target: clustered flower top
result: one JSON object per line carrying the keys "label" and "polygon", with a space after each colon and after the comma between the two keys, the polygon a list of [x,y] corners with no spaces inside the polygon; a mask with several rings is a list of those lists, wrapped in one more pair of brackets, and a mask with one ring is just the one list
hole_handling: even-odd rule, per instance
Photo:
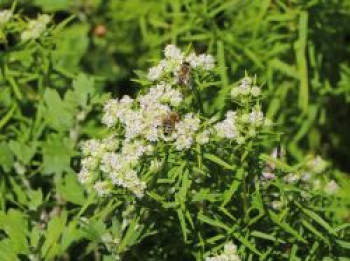
{"label": "clustered flower top", "polygon": [[13,15],[12,11],[8,10],[4,10],[0,11],[0,27],[5,25],[12,17]]}
{"label": "clustered flower top", "polygon": [[202,70],[209,71],[213,70],[215,63],[213,56],[205,54],[196,55],[195,53],[191,53],[187,56],[183,53],[176,46],[172,45],[168,45],[164,50],[164,54],[165,58],[159,62],[159,64],[149,69],[148,76],[149,81],[158,81],[171,74],[175,77],[169,81],[173,83],[177,83],[181,82],[182,72],[183,66],[184,64],[188,66],[192,69]]}
{"label": "clustered flower top", "polygon": [[42,14],[38,16],[36,20],[31,20],[28,22],[27,29],[21,33],[21,39],[25,41],[27,40],[34,39],[38,39],[45,31],[51,19],[49,15],[45,14]]}
{"label": "clustered flower top", "polygon": [[[47,30],[48,24],[50,23],[51,19],[50,15],[44,14],[39,14],[36,19],[30,19],[25,25],[21,32],[20,37],[22,41],[35,40],[41,37]],[[15,17],[12,11],[13,10],[1,10],[0,13],[0,30],[5,30],[9,24],[12,20],[16,20],[16,15]]]}
{"label": "clustered flower top", "polygon": [[[214,58],[210,55],[205,54],[197,55],[193,53],[187,56],[173,45],[168,45],[164,51],[165,58],[156,66],[149,69],[148,78],[152,85],[145,93],[141,94],[134,99],[126,95],[120,99],[109,99],[105,105],[102,121],[113,134],[108,138],[101,140],[91,140],[84,143],[82,149],[84,157],[81,163],[82,167],[78,176],[81,183],[96,191],[100,196],[109,195],[118,188],[123,188],[129,190],[138,198],[143,197],[147,186],[146,181],[141,175],[141,168],[151,171],[158,169],[160,164],[157,160],[157,154],[165,145],[170,146],[172,150],[180,152],[192,149],[196,145],[204,146],[211,141],[229,140],[238,144],[243,143],[246,139],[255,135],[257,129],[263,127],[267,122],[258,105],[251,110],[228,111],[224,120],[219,121],[212,119],[207,119],[201,114],[196,112],[185,102],[186,98],[182,90],[184,86],[191,90],[191,80],[195,73],[211,72],[214,68]],[[248,77],[242,79],[242,84],[254,81]],[[259,93],[255,91],[255,96]]]}
{"label": "clustered flower top", "polygon": [[241,261],[241,260],[237,253],[237,246],[231,242],[229,242],[224,245],[224,249],[222,253],[219,255],[211,257],[208,257],[204,260],[207,261]]}

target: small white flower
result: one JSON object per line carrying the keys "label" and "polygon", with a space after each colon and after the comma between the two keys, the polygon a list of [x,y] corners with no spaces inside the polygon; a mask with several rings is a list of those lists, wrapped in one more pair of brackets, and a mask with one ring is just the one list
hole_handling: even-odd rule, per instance
{"label": "small white flower", "polygon": [[37,21],[45,25],[47,25],[50,21],[51,19],[49,15],[45,14],[42,14],[38,16]]}
{"label": "small white flower", "polygon": [[339,187],[337,183],[333,180],[332,180],[330,181],[329,181],[326,185],[324,189],[326,193],[331,195],[336,193],[339,189]]}
{"label": "small white flower", "polygon": [[102,197],[110,193],[110,191],[109,184],[105,181],[99,181],[95,183],[94,186],[93,186],[99,196]]}
{"label": "small white flower", "polygon": [[231,242],[229,242],[225,244],[224,249],[225,254],[229,254],[233,255],[237,253],[237,246]]}
{"label": "small white flower", "polygon": [[41,14],[43,15],[39,15],[37,19],[29,21],[28,26],[27,24],[27,29],[21,33],[21,39],[25,41],[27,40],[34,39],[34,40],[38,38],[44,33],[47,28],[47,26],[50,21],[50,16],[49,16],[45,14]]}
{"label": "small white flower", "polygon": [[217,133],[217,136],[223,138],[234,139],[238,135],[238,131],[236,125],[236,113],[232,111],[228,111],[226,114],[226,119],[221,122],[220,122],[213,126]]}
{"label": "small white flower", "polygon": [[208,71],[213,69],[215,65],[215,61],[213,56],[212,55],[202,54],[198,56],[198,60],[199,66],[203,68],[204,70],[208,70]]}
{"label": "small white flower", "polygon": [[250,118],[249,114],[243,114],[242,116],[241,114],[240,121],[244,123],[249,123],[250,122]]}
{"label": "small white flower", "polygon": [[181,61],[183,57],[181,50],[174,45],[167,45],[164,50],[164,54],[166,58],[172,59],[174,60]]}
{"label": "small white flower", "polygon": [[240,89],[238,87],[234,87],[233,89],[232,87],[231,93],[231,97],[234,98],[238,97],[240,94]]}
{"label": "small white flower", "polygon": [[99,141],[95,139],[91,139],[91,140],[86,141],[82,143],[81,147],[83,155],[88,156],[96,153],[96,151],[98,151],[100,147],[100,143]]}
{"label": "small white flower", "polygon": [[241,260],[237,253],[237,249],[236,245],[231,242],[229,242],[224,245],[224,249],[222,253],[219,255],[217,255],[212,257],[208,257],[204,260],[209,261],[241,261]]}
{"label": "small white flower", "polygon": [[264,122],[264,126],[267,127],[271,127],[273,123],[269,118],[265,118]]}
{"label": "small white flower", "polygon": [[210,131],[208,130],[204,130],[204,131],[198,134],[197,134],[196,138],[196,142],[197,142],[202,145],[208,143],[210,140]]}
{"label": "small white flower", "polygon": [[312,177],[311,173],[309,172],[304,172],[303,174],[302,172],[301,179],[301,180],[305,182],[309,181]]}
{"label": "small white flower", "polygon": [[162,75],[164,72],[164,67],[160,64],[156,66],[150,68],[148,73],[147,77],[150,81],[154,81],[159,80]]}
{"label": "small white flower", "polygon": [[286,183],[290,184],[294,184],[298,182],[300,179],[299,175],[298,175],[294,173],[290,173],[286,175],[283,179]]}
{"label": "small white flower", "polygon": [[282,201],[277,200],[273,200],[275,201],[272,201],[271,205],[273,209],[278,210],[280,210],[283,206],[284,205]]}
{"label": "small white flower", "polygon": [[249,115],[249,123],[251,123],[253,125],[257,126],[261,126],[263,124],[264,120],[264,116],[262,112],[261,113],[260,108],[255,108]]}
{"label": "small white flower", "polygon": [[175,147],[179,150],[187,149],[191,147],[193,143],[194,139],[194,136],[198,130],[200,126],[200,120],[195,114],[191,113],[188,113],[185,115],[183,120],[176,124],[175,128],[175,132],[173,136],[176,138],[175,143]]}
{"label": "small white flower", "polygon": [[241,80],[241,84],[243,85],[247,85],[248,86],[252,85],[253,81],[251,77],[247,76],[242,79]]}
{"label": "small white flower", "polygon": [[161,168],[163,164],[162,161],[158,160],[159,159],[155,159],[151,161],[149,169],[153,172],[158,172]]}
{"label": "small white flower", "polygon": [[89,157],[85,157],[81,162],[82,168],[89,170],[93,170],[97,168],[99,162],[98,162],[97,158],[90,156]]}
{"label": "small white flower", "polygon": [[0,26],[2,26],[6,24],[12,17],[13,15],[12,11],[8,10],[3,10],[1,11],[0,12]]}
{"label": "small white flower", "polygon": [[194,53],[190,53],[186,58],[186,60],[190,65],[193,68],[198,68],[196,67],[200,66],[200,62],[197,55]]}
{"label": "small white flower", "polygon": [[90,184],[92,181],[93,177],[91,173],[86,169],[82,168],[78,174],[78,181],[82,184]]}
{"label": "small white flower", "polygon": [[17,174],[18,173],[19,175],[23,175],[26,171],[26,167],[22,164],[20,162],[16,161],[14,164],[14,168]]}
{"label": "small white flower", "polygon": [[180,92],[176,93],[172,93],[174,94],[170,99],[170,104],[175,107],[178,107],[181,103],[183,100],[183,98]]}
{"label": "small white flower", "polygon": [[275,174],[267,169],[265,169],[262,174],[262,179],[267,180],[271,180],[275,178]]}
{"label": "small white flower", "polygon": [[119,145],[119,140],[113,135],[112,135],[108,137],[103,139],[102,141],[102,145],[103,143],[105,148],[107,151],[112,151],[112,152],[118,149],[120,144]]}
{"label": "small white flower", "polygon": [[245,142],[245,138],[242,136],[238,136],[236,139],[237,144],[243,144]]}
{"label": "small white flower", "polygon": [[308,168],[314,173],[319,174],[325,171],[327,167],[327,162],[319,155],[314,158],[310,160],[309,161],[307,164]]}
{"label": "small white flower", "polygon": [[256,97],[260,95],[261,93],[261,89],[259,87],[255,86],[253,86],[250,91],[251,91],[252,96]]}
{"label": "small white flower", "polygon": [[249,95],[251,91],[251,87],[249,85],[245,85],[243,84],[238,86],[239,92],[239,94],[245,96]]}

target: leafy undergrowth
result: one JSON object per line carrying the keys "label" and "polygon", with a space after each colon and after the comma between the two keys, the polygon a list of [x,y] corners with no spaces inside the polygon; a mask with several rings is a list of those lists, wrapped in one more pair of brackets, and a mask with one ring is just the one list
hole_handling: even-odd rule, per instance
{"label": "leafy undergrowth", "polygon": [[[277,260],[349,260],[349,178],[336,169],[333,162],[316,155],[320,152],[336,150],[339,155],[347,155],[344,131],[348,82],[348,65],[343,61],[334,61],[323,49],[329,41],[313,41],[317,30],[324,30],[330,34],[332,27],[316,27],[332,17],[332,9],[317,2],[286,5],[282,2],[254,1],[246,5],[235,1],[204,3],[173,1],[168,7],[167,2],[148,1],[145,9],[135,9],[136,0],[88,4],[78,2],[71,10],[65,2],[37,1],[32,5],[19,1],[0,13],[0,259],[5,260]],[[113,99],[103,91],[112,82],[116,83],[113,93],[133,93]],[[136,68],[137,77],[127,83],[135,92],[119,88]],[[162,60],[153,59],[155,65],[146,71],[150,57],[159,57],[160,52],[165,56]],[[184,51],[166,43],[171,40],[189,47]],[[349,51],[335,44],[328,46],[344,55]],[[90,28],[94,12],[98,13],[95,23],[109,25]],[[329,112],[343,106],[335,118],[329,117]],[[53,15],[40,14],[38,6],[49,12],[56,11]],[[327,15],[311,15],[316,7]],[[255,27],[255,38],[246,36]],[[342,69],[331,73],[338,62]],[[229,14],[233,11],[243,10],[233,17]],[[142,41],[133,41],[133,35],[138,35]],[[260,77],[243,72],[246,68]],[[237,25],[234,33],[230,33],[232,24]],[[337,5],[330,0],[329,7]]]}

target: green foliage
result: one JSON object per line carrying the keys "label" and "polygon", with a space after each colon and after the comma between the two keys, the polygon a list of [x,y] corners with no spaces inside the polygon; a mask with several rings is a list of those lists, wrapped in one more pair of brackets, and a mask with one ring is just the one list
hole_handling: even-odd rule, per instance
{"label": "green foliage", "polygon": [[[220,251],[227,241],[234,241],[242,260],[349,260],[349,178],[341,172],[349,172],[350,142],[349,135],[350,67],[349,62],[350,6],[347,0],[277,0],[228,1],[166,0],[106,0],[56,0],[0,1],[0,9],[12,9],[13,17],[4,25],[0,26],[0,260],[66,260],[198,260]],[[198,83],[206,116],[221,116],[232,104],[228,102],[229,91],[245,73],[258,74],[263,90],[262,104],[280,132],[269,134],[271,139],[258,143],[248,143],[244,150],[221,155],[210,150],[200,152],[195,164],[187,164],[186,155],[179,159],[170,155],[161,159],[170,163],[154,181],[154,189],[147,192],[147,199],[142,203],[125,194],[102,200],[86,192],[77,179],[80,163],[79,143],[84,139],[106,137],[100,123],[102,105],[109,95],[135,94],[137,83],[145,84],[144,72],[154,60],[160,59],[162,48],[170,43],[201,53],[206,52],[214,55],[218,66],[215,80]],[[327,161],[327,167],[312,177],[324,186],[333,178],[339,184],[339,192],[332,196],[299,183],[286,185],[282,179],[291,172],[301,174],[310,170],[306,162],[320,153]],[[28,27],[29,21],[42,13],[49,13],[51,19],[43,33],[37,39],[25,40],[20,36]],[[251,176],[260,174],[265,165],[274,167],[279,178],[262,186],[251,182]],[[222,177],[220,185],[210,179],[200,188],[194,179],[208,174],[212,177]],[[276,145],[286,149],[286,157],[277,158],[269,154]],[[304,198],[306,192],[312,196]]]}

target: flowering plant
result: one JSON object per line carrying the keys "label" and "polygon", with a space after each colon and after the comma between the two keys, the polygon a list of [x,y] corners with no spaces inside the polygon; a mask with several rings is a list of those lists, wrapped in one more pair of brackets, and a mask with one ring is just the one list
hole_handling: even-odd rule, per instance
{"label": "flowering plant", "polygon": [[[158,260],[168,260],[180,254],[185,261],[194,256],[198,260],[239,260],[239,254],[245,261],[255,256],[261,258],[274,257],[308,256],[308,238],[315,236],[317,226],[324,227],[331,237],[342,237],[341,233],[335,232],[321,216],[307,207],[309,203],[323,202],[325,196],[314,194],[288,178],[287,174],[297,176],[301,171],[301,166],[289,167],[283,159],[266,154],[277,139],[271,121],[264,116],[261,100],[261,91],[256,78],[246,76],[230,87],[231,97],[225,97],[224,111],[211,111],[209,103],[216,103],[215,90],[221,86],[216,77],[217,69],[213,56],[205,54],[183,53],[175,45],[168,45],[164,51],[165,58],[149,70],[147,76],[138,80],[144,87],[135,99],[125,96],[120,99],[111,99],[106,102],[102,121],[106,126],[106,138],[89,140],[82,144],[83,159],[78,179],[92,194],[96,194],[106,201],[118,200],[128,214],[122,216],[124,226],[119,235],[117,254],[128,259],[128,248],[137,249],[137,242],[154,246],[145,256],[157,255]],[[210,257],[226,243],[223,254]],[[181,232],[182,244],[178,243],[178,228]],[[137,234],[132,242],[128,241],[131,233]],[[321,255],[323,250],[318,249],[315,255]],[[232,240],[239,245],[238,251],[233,244]],[[158,239],[162,235],[166,238],[164,242]],[[292,211],[293,204],[300,211]],[[334,245],[330,240],[326,239],[327,244]],[[160,253],[154,254],[157,248],[161,249]],[[164,233],[175,233],[165,237]]]}

